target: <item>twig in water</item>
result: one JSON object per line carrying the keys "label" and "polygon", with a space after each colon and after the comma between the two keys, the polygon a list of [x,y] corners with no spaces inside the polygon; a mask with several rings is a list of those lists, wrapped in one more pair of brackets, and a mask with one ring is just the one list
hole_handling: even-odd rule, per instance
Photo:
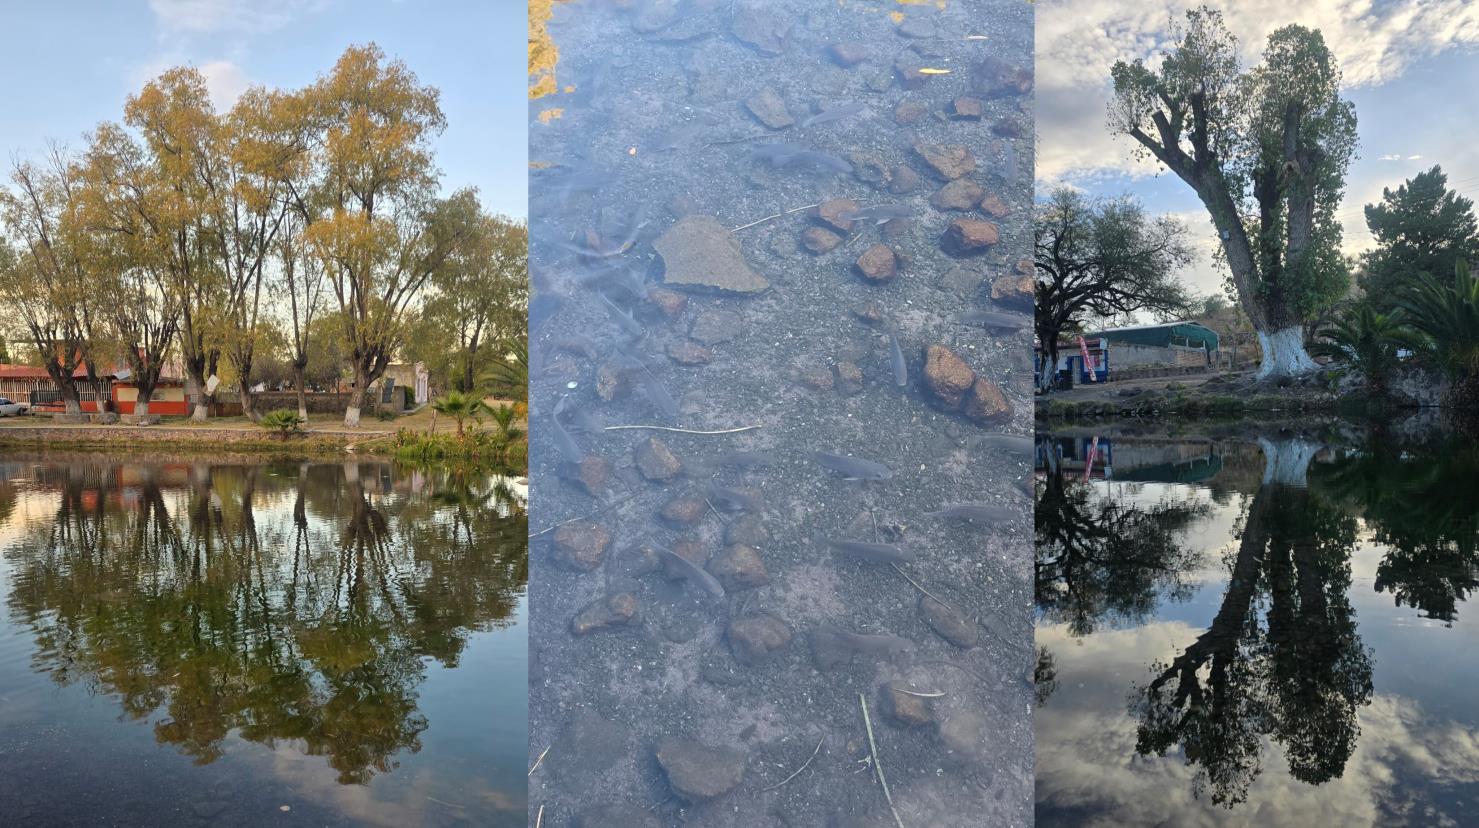
{"label": "twig in water", "polygon": [[527,776],[532,776],[533,772],[538,768],[553,745],[546,747],[542,753],[537,757],[536,761],[530,769]]}
{"label": "twig in water", "polygon": [[537,815],[535,828],[541,828],[542,824],[542,817],[545,807],[543,803],[542,803],[539,808]]}
{"label": "twig in water", "polygon": [[949,609],[953,609],[945,602],[935,596],[916,582],[908,575],[896,564],[891,564],[896,571],[910,583],[918,589],[925,595]]}
{"label": "twig in water", "polygon": [[773,790],[783,786],[793,779],[806,769],[818,753],[825,739],[825,733],[819,740],[816,747],[805,763],[780,783],[761,789],[762,792]]}
{"label": "twig in water", "polygon": [[617,430],[640,429],[656,430],[679,433],[702,435],[713,435],[737,433],[758,429],[761,425],[755,425],[723,430],[697,430],[651,425],[618,425],[604,427],[604,430]]}
{"label": "twig in water", "polygon": [[868,710],[866,697],[860,692],[859,697],[869,743],[871,762],[881,786],[893,817],[897,828],[903,828],[903,824],[895,807],[879,760]]}
{"label": "twig in water", "polygon": [[790,209],[765,217],[747,224],[732,228],[730,232],[735,232],[752,227],[771,220],[803,210],[819,206],[819,203]]}
{"label": "twig in water", "polygon": [[637,493],[632,493],[606,504],[600,508],[587,514],[556,523],[544,529],[529,535],[531,539],[555,530],[562,526],[596,516],[635,497]]}
{"label": "twig in water", "polygon": [[929,693],[912,691],[901,688],[890,688],[895,692],[903,693],[909,695],[922,698],[937,698],[944,697],[946,694],[942,692]]}

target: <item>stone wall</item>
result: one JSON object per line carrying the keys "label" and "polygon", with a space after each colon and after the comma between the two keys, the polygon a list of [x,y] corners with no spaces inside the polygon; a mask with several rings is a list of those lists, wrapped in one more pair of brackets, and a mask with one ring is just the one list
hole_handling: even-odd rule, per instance
{"label": "stone wall", "polygon": [[[342,416],[349,402],[350,394],[346,393],[307,393],[306,402],[309,414],[337,414]],[[254,395],[254,402],[257,411],[263,413],[278,409],[285,409],[296,411],[298,406],[296,392],[262,392]]]}

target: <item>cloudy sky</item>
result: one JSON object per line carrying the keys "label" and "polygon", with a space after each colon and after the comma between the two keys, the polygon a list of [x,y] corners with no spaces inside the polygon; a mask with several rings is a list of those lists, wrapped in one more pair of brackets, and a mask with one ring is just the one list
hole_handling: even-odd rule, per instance
{"label": "cloudy sky", "polygon": [[302,87],[329,70],[346,46],[374,41],[389,55],[404,60],[422,82],[440,88],[448,127],[436,145],[445,190],[476,185],[487,209],[516,217],[526,216],[526,28],[524,3],[467,0],[147,0],[113,3],[65,1],[5,5],[0,22],[8,37],[0,56],[0,75],[6,78],[5,111],[0,117],[0,152],[7,167],[12,157],[37,157],[52,139],[80,149],[84,133],[102,120],[121,120],[124,98],[165,67],[190,63],[206,73],[217,108],[226,108],[242,90],[256,83],[284,88]]}
{"label": "cloudy sky", "polygon": [[[1448,173],[1450,185],[1471,197],[1479,196],[1479,146],[1471,137],[1479,123],[1471,91],[1479,87],[1479,3],[1461,0],[1214,0],[1209,5],[1220,8],[1239,43],[1245,66],[1256,63],[1268,34],[1282,25],[1298,23],[1321,30],[1343,68],[1345,94],[1357,107],[1360,143],[1341,210],[1347,252],[1364,250],[1371,244],[1360,207],[1380,199],[1382,187],[1392,187],[1436,163]],[[1223,279],[1210,258],[1216,241],[1203,207],[1185,184],[1168,173],[1158,175],[1155,164],[1135,159],[1130,139],[1111,136],[1106,129],[1106,107],[1110,93],[1109,69],[1115,61],[1152,57],[1166,46],[1168,23],[1201,0],[1040,0],[1036,6],[1038,194],[1062,182],[1105,197],[1131,193],[1156,212],[1179,214],[1197,234],[1204,255],[1187,277],[1199,294],[1220,292]]]}

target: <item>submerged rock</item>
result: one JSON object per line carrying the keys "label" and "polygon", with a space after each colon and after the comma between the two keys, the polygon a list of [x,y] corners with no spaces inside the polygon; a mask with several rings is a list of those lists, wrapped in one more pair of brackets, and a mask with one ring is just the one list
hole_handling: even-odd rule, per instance
{"label": "submerged rock", "polygon": [[759,552],[752,547],[740,544],[732,544],[721,551],[711,559],[707,569],[730,591],[764,586],[770,583],[767,571]]}
{"label": "submerged rock", "polygon": [[781,129],[792,125],[794,120],[788,111],[784,102],[773,88],[767,87],[743,101],[745,106],[751,114],[765,126],[772,129]]}
{"label": "submerged rock", "polygon": [[619,593],[596,601],[583,608],[572,620],[571,627],[572,633],[578,636],[585,635],[598,630],[627,625],[636,619],[638,612],[637,598],[632,593]]}
{"label": "submerged rock", "polygon": [[989,221],[973,219],[957,219],[951,223],[945,234],[944,242],[947,248],[959,254],[974,254],[982,252],[999,241],[999,231],[997,225]]}
{"label": "submerged rock", "polygon": [[739,314],[732,311],[711,309],[699,314],[690,327],[689,336],[696,341],[704,345],[714,345],[732,340],[739,336],[743,327],[743,319]]}
{"label": "submerged rock", "polygon": [[665,737],[658,742],[655,752],[657,760],[667,775],[669,783],[677,794],[690,802],[702,801],[724,795],[739,785],[744,777],[746,754],[739,750],[709,746],[694,740]]}
{"label": "submerged rock", "polygon": [[979,424],[1011,414],[1011,407],[998,385],[988,380],[978,377],[972,386],[972,390],[965,403],[963,413],[967,419]]}
{"label": "submerged rock", "polygon": [[965,211],[973,209],[980,203],[985,193],[984,188],[972,181],[962,178],[950,182],[930,197],[930,203],[935,209],[943,211]]}
{"label": "submerged rock", "polygon": [[955,180],[976,170],[976,162],[969,148],[962,144],[935,144],[915,143],[914,150],[936,174],[947,180]]}
{"label": "submerged rock", "polygon": [[600,524],[587,520],[581,520],[563,525],[555,531],[553,541],[554,545],[553,554],[556,561],[570,568],[582,571],[592,571],[602,564],[611,540],[609,532]]}
{"label": "submerged rock", "polygon": [[931,345],[926,349],[924,375],[926,386],[938,401],[948,409],[954,410],[959,408],[976,379],[974,372],[961,358],[948,348],[942,345]]}
{"label": "submerged rock", "polygon": [[870,53],[869,49],[865,44],[854,42],[835,43],[828,47],[828,54],[833,61],[844,68],[850,68],[868,59]]}
{"label": "submerged rock", "polygon": [[767,290],[769,281],[753,270],[745,259],[738,240],[717,219],[707,216],[689,216],[679,220],[652,244],[663,260],[665,268],[664,281],[670,285],[704,288],[738,294],[752,294]]}
{"label": "submerged rock", "polygon": [[906,691],[913,689],[905,686],[904,682],[891,682],[882,686],[882,706],[884,713],[896,722],[907,727],[915,727],[929,724],[935,719],[927,698]]}
{"label": "submerged rock", "polygon": [[843,237],[828,229],[820,227],[812,227],[803,232],[801,240],[802,247],[811,253],[819,255],[829,252],[837,247],[842,242]]}
{"label": "submerged rock", "polygon": [[667,482],[683,472],[683,463],[664,443],[655,438],[649,438],[634,448],[634,459],[638,469],[645,479],[655,482]]}
{"label": "submerged rock", "polygon": [[866,250],[857,260],[856,267],[863,277],[872,283],[885,282],[897,276],[897,257],[891,248],[881,243],[876,243]]}
{"label": "submerged rock", "polygon": [[981,631],[958,611],[927,596],[921,596],[919,603],[919,610],[926,623],[945,640],[958,647],[968,649],[975,647],[979,641]]}
{"label": "submerged rock", "polygon": [[729,643],[736,660],[745,665],[754,665],[770,659],[775,653],[789,645],[793,637],[791,629],[778,617],[770,613],[756,613],[739,618],[731,622],[728,633]]}
{"label": "submerged rock", "polygon": [[855,221],[842,218],[843,215],[853,213],[859,210],[861,206],[857,201],[845,198],[834,198],[821,203],[812,212],[813,218],[832,228],[845,234],[852,230]]}
{"label": "submerged rock", "polygon": [[696,343],[689,341],[684,341],[668,344],[666,351],[670,359],[681,365],[690,366],[705,365],[712,361],[712,351]]}

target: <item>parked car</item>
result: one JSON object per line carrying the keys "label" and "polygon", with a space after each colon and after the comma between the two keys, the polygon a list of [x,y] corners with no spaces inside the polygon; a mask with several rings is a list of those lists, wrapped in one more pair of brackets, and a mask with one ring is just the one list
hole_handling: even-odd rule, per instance
{"label": "parked car", "polygon": [[0,417],[17,416],[21,416],[30,413],[30,404],[13,402],[6,398],[0,397]]}

